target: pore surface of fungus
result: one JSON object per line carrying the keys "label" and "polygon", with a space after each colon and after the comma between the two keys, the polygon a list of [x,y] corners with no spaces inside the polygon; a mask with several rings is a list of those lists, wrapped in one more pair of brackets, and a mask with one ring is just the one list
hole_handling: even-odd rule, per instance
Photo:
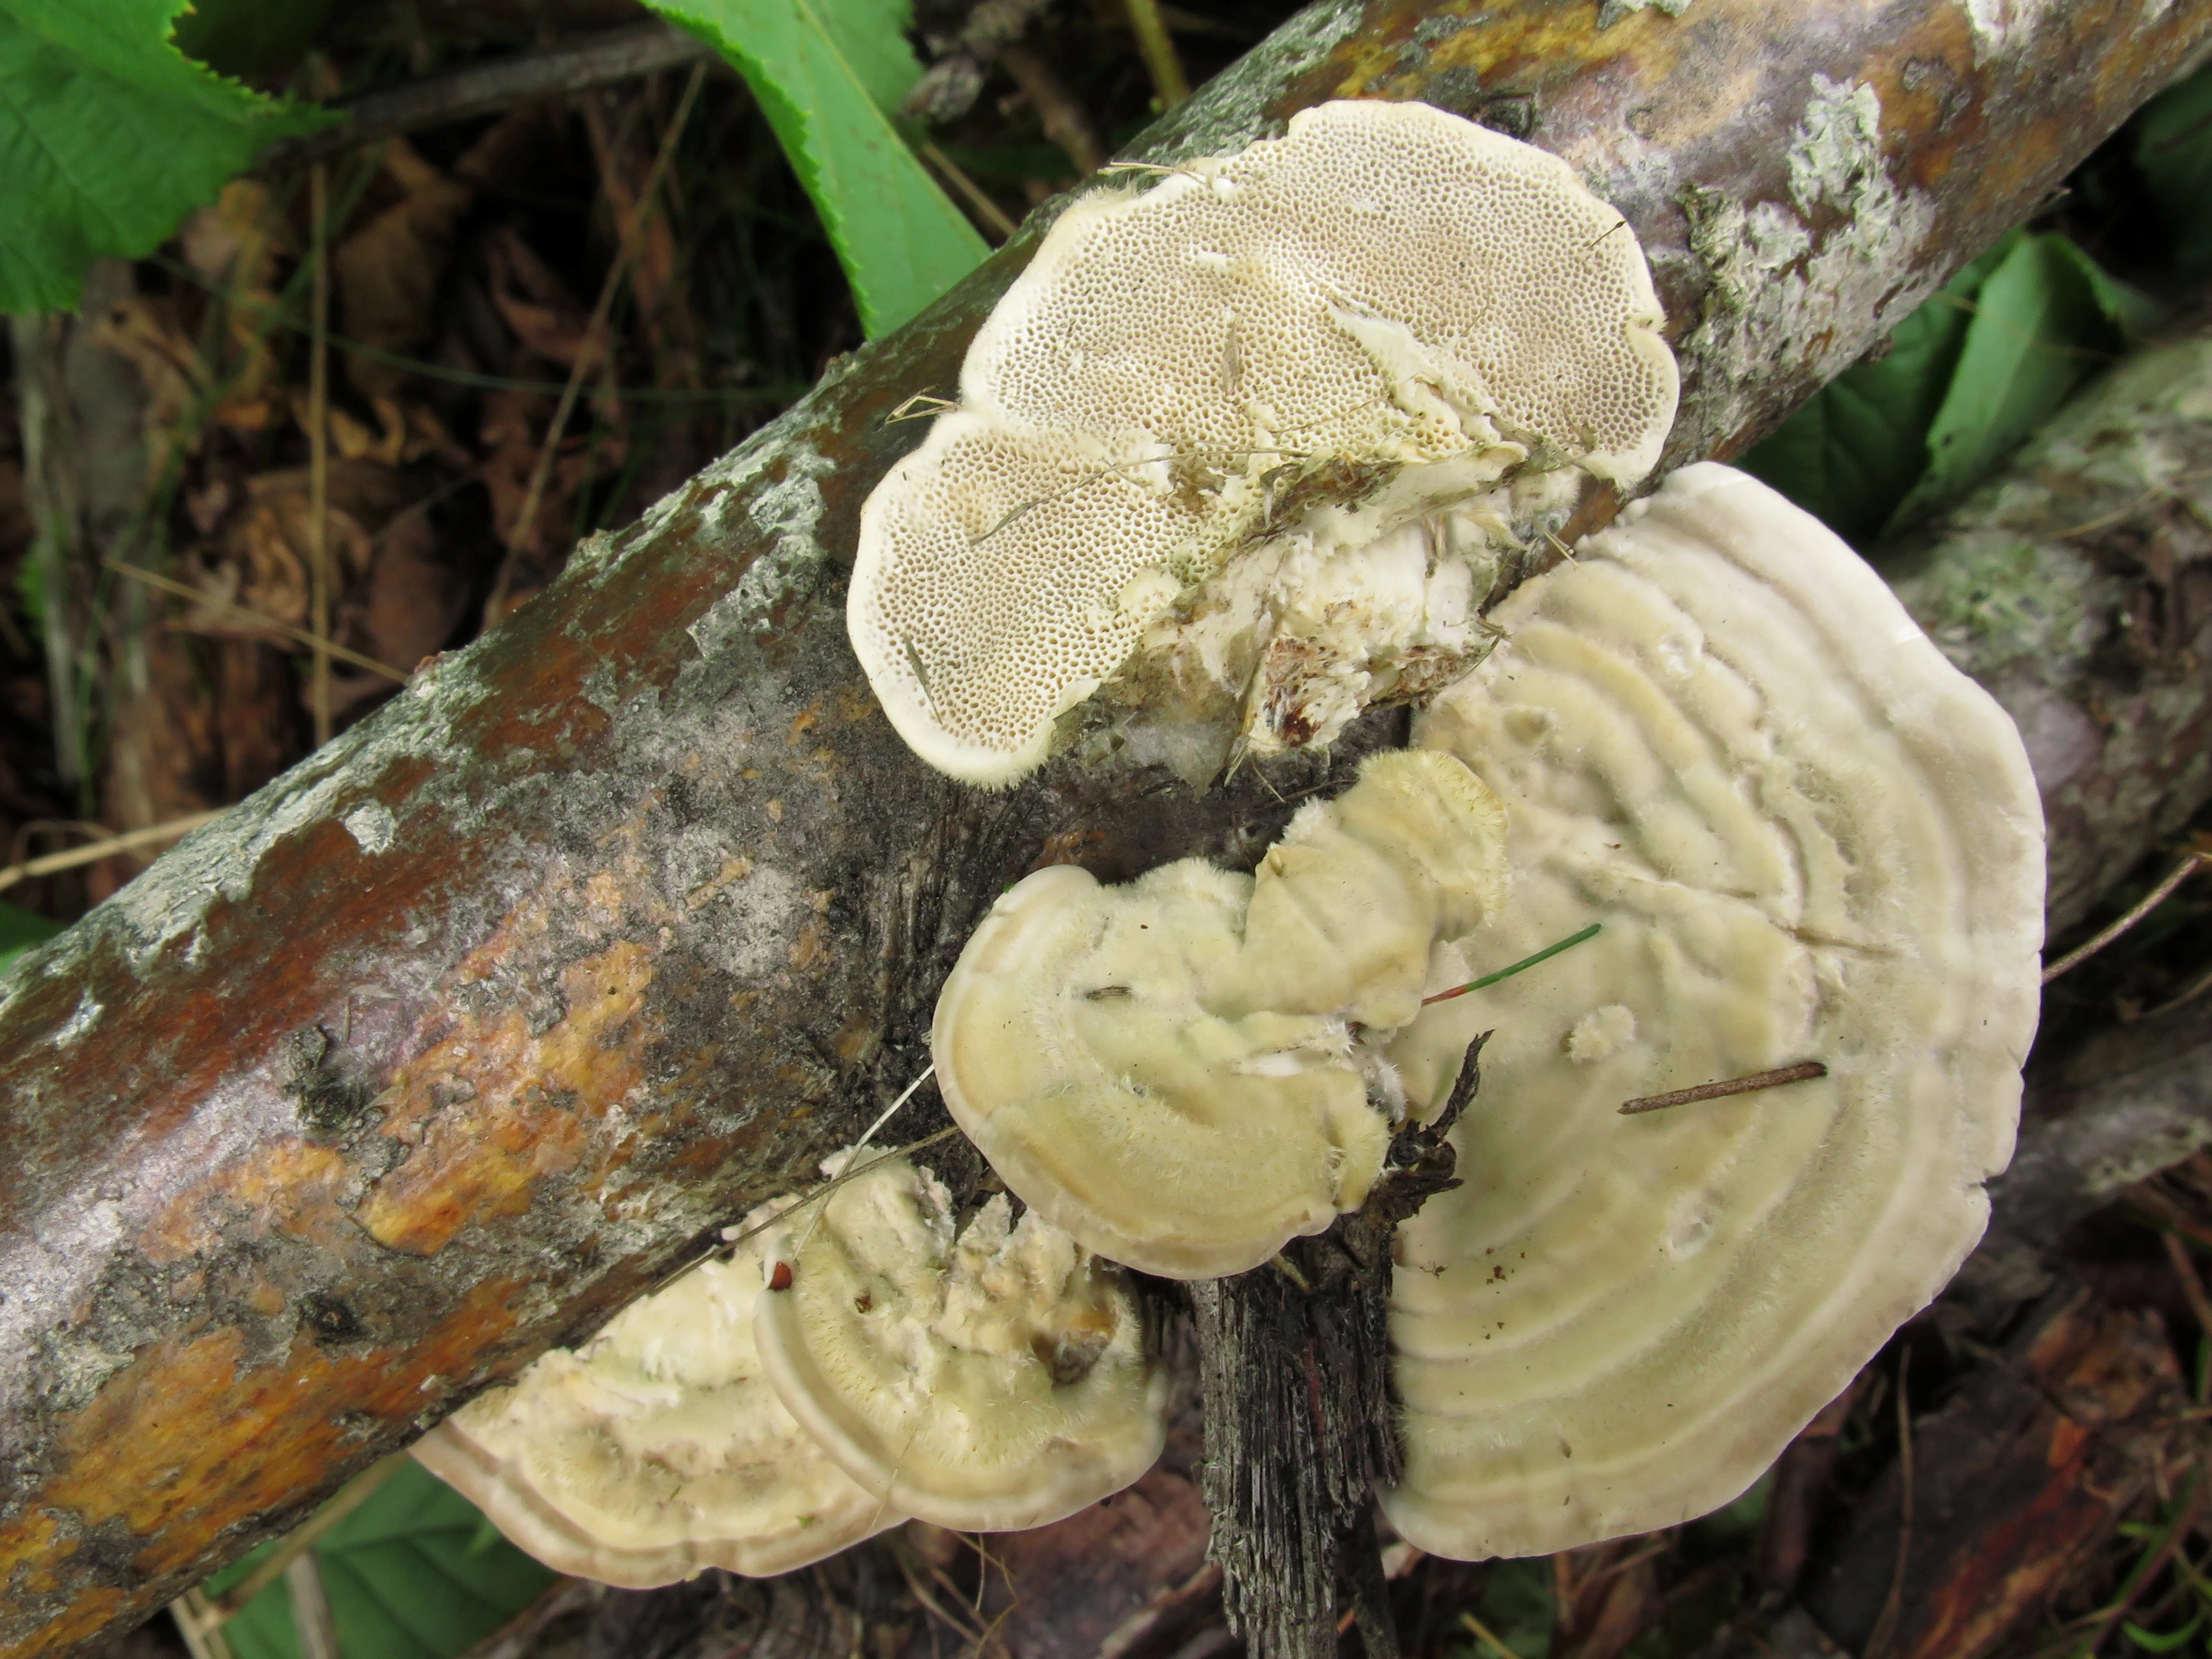
{"label": "pore surface of fungus", "polygon": [[992,1196],[957,1234],[948,1193],[934,1178],[902,1157],[879,1158],[835,1190],[817,1218],[799,1216],[769,1249],[787,1268],[759,1293],[762,1352],[783,1402],[857,1482],[896,1510],[953,1529],[1007,1530],[1046,1524],[1124,1488],[1149,1469],[1164,1444],[1167,1376],[1150,1358],[1140,1309],[1125,1276],[1031,1212],[1014,1222],[1005,1194]]}
{"label": "pore surface of fungus", "polygon": [[1243,1272],[1359,1205],[1381,1168],[1397,1103],[1395,1079],[1376,1045],[1416,1015],[1438,936],[1468,929],[1498,901],[1504,826],[1496,800],[1460,762],[1437,752],[1402,751],[1370,758],[1353,787],[1333,801],[1308,803],[1251,877],[1183,860],[1115,888],[1066,865],[1033,873],[1001,899],[969,941],[939,1000],[932,1051],[949,1109],[1013,1191],[1091,1250],[1146,1272],[1191,1279]]}
{"label": "pore surface of fungus", "polygon": [[[2023,1059],[2038,1018],[2043,843],[2039,797],[2017,732],[1990,698],[1948,665],[1859,557],[1817,522],[1745,475],[1711,464],[1692,466],[1498,610],[1510,640],[1422,718],[1417,740],[1462,757],[1507,805],[1509,896],[1436,970],[1439,987],[1602,922],[1598,937],[1495,987],[1430,1007],[1391,1048],[1415,1103],[1437,1101],[1471,1035],[1491,1028],[1480,1095],[1454,1134],[1464,1186],[1431,1200],[1401,1232],[1391,1317],[1408,1463],[1385,1509],[1407,1539],[1449,1557],[1534,1554],[1674,1523],[1728,1502],[1954,1272],[1985,1225],[1984,1181],[2009,1158]],[[1826,1064],[1825,1079],[1626,1116],[1624,1101],[1809,1060]]]}
{"label": "pore surface of fungus", "polygon": [[[1571,503],[1585,476],[1629,483],[1650,469],[1673,416],[1678,380],[1634,232],[1557,157],[1423,104],[1337,101],[1300,112],[1284,137],[1092,194],[1064,214],[970,344],[959,405],[879,485],[865,507],[848,612],[854,647],[890,719],[918,755],[956,777],[1003,784],[1042,762],[1058,716],[1088,697],[1144,644],[1156,678],[1241,707],[1246,739],[1262,750],[1330,737],[1362,702],[1401,687],[1400,662],[1473,659],[1466,611],[1491,586],[1468,562],[1514,541],[1513,520]],[[1424,568],[1382,578],[1384,604],[1363,608],[1370,583],[1332,562],[1458,502],[1457,528],[1407,544]],[[1260,558],[1263,579],[1203,593],[1237,556]],[[1231,617],[1238,641],[1184,642],[1183,628]]]}
{"label": "pore surface of fungus", "polygon": [[629,1588],[650,1588],[686,1578],[709,1566],[757,1577],[793,1571],[907,1518],[848,1477],[784,1408],[764,1376],[755,1342],[754,1307],[763,1283],[762,1242],[746,1241],[730,1261],[707,1261],[657,1293],[634,1303],[579,1350],[546,1352],[511,1386],[489,1391],[464,1407],[415,1446],[416,1458],[476,1504],[516,1544],[556,1570]]}

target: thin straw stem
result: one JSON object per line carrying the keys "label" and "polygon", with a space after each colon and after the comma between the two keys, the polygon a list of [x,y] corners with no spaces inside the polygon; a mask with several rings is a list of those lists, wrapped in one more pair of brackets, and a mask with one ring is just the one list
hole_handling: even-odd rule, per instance
{"label": "thin straw stem", "polygon": [[309,520],[310,640],[312,653],[312,704],[314,742],[318,749],[328,742],[332,732],[331,623],[331,576],[328,541],[328,334],[330,287],[328,264],[328,185],[326,167],[319,161],[309,171],[312,240],[311,336],[309,363]]}
{"label": "thin straw stem", "polygon": [[2094,955],[2133,928],[2176,890],[2187,878],[2212,860],[2204,853],[2193,851],[2184,855],[2172,871],[2145,897],[2118,919],[2072,951],[2045,967],[2040,981],[2046,985]]}

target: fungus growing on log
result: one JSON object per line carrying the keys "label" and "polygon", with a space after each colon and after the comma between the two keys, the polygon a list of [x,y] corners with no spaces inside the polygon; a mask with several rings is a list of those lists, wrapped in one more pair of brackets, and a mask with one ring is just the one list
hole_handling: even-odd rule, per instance
{"label": "fungus growing on log", "polygon": [[[1589,477],[1631,483],[1650,468],[1674,412],[1678,376],[1636,234],[1557,157],[1421,103],[1335,102],[1295,115],[1285,137],[1160,173],[1148,188],[1100,190],[1065,213],[970,344],[958,404],[881,483],[865,506],[847,616],[854,647],[895,727],[923,760],[969,782],[1009,784],[1044,761],[1060,717],[1125,672],[1152,718],[1200,726],[1225,713],[1255,752],[1329,739],[1367,702],[1433,690],[1478,658],[1490,638],[1473,620],[1520,525],[1566,510]],[[1176,755],[1187,775],[1202,776],[1219,754]]]}
{"label": "fungus growing on log", "polygon": [[[1417,741],[1457,756],[1506,803],[1508,898],[1437,962],[1437,988],[1601,920],[1603,933],[1530,973],[1429,1008],[1389,1048],[1417,1105],[1439,1100],[1472,1034],[1490,1030],[1481,1094],[1453,1134],[1463,1185],[1434,1198],[1399,1231],[1391,1328],[1406,1429],[1406,1474],[1383,1505],[1401,1534],[1428,1552],[1462,1558],[1540,1553],[1678,1522],[1729,1502],[1952,1275],[1984,1229],[1987,1181],[2010,1157],[2024,1057],[2038,1018],[2044,823],[2024,748],[2011,720],[1930,644],[1875,573],[1823,526],[1745,475],[1711,464],[1689,467],[1498,610],[1510,641],[1422,717]],[[1622,1116],[1626,1100],[1804,1061],[1826,1064],[1817,1080]]]}
{"label": "fungus growing on log", "polygon": [[1382,1168],[1401,1102],[1379,1042],[1416,1016],[1437,938],[1472,927],[1498,900],[1504,827],[1495,799],[1460,762],[1438,752],[1400,751],[1371,757],[1353,787],[1334,800],[1306,804],[1252,877],[1189,859],[1164,866],[1123,887],[1103,887],[1080,868],[1058,865],[1034,873],[1002,897],[970,939],[939,1000],[932,1048],[947,1108],[1013,1192],[1092,1251],[1145,1272],[1190,1279],[1243,1272],[1360,1205]]}
{"label": "fungus growing on log", "polygon": [[548,1351],[513,1386],[479,1395],[415,1445],[416,1458],[477,1505],[515,1544],[558,1571],[629,1588],[651,1588],[689,1577],[710,1566],[754,1577],[786,1572],[812,1563],[906,1517],[845,1475],[783,1407],[766,1379],[755,1344],[755,1304],[763,1293],[764,1238],[743,1242],[731,1260],[705,1261],[660,1291],[632,1304],[580,1349]]}
{"label": "fungus growing on log", "polygon": [[1134,1482],[1156,1460],[1164,1442],[1167,1376],[1149,1354],[1143,1316],[1126,1278],[1031,1211],[1015,1223],[1006,1195],[995,1194],[957,1231],[945,1188],[903,1158],[884,1158],[837,1188],[816,1216],[803,1211],[768,1248],[780,1267],[762,1293],[757,1317],[762,1353],[781,1401],[835,1461],[880,1504],[940,1526],[967,1530],[1016,1530],[1058,1520]]}

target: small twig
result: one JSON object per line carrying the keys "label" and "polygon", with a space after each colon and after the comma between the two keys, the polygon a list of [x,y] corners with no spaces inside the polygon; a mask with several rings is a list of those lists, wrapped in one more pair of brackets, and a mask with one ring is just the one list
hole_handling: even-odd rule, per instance
{"label": "small twig", "polygon": [[513,585],[520,550],[526,546],[565,431],[586,376],[599,353],[611,351],[606,335],[612,305],[631,266],[638,257],[663,179],[705,78],[707,64],[702,61],[694,67],[639,196],[638,210],[631,216],[584,331],[581,344],[541,447],[490,594],[484,602],[483,615],[488,624],[500,617]]}
{"label": "small twig", "polygon": [[1156,0],[1126,0],[1127,11],[1138,48],[1152,81],[1162,111],[1170,109],[1190,98],[1190,88]]}
{"label": "small twig", "polygon": [[1898,1624],[1911,1553],[1913,1530],[1915,1477],[1912,1431],[1909,1404],[1909,1350],[1900,1351],[1896,1407],[1899,1446],[1900,1501],[1900,1533],[1889,1588],[1875,1627],[1863,1650],[1865,1659],[1885,1659]]}
{"label": "small twig", "polygon": [[2208,968],[2190,981],[2172,997],[2136,1018],[2137,1021],[2158,1018],[2193,1001],[2212,988],[2212,968]]}
{"label": "small twig", "polygon": [[224,815],[230,809],[222,807],[180,817],[0,869],[0,891],[25,880],[96,862],[111,855],[174,840]]}
{"label": "small twig", "polygon": [[309,544],[310,633],[312,657],[311,702],[314,745],[320,749],[331,737],[331,574],[328,542],[328,342],[330,299],[327,168],[319,162],[309,172],[312,277],[309,370]]}
{"label": "small twig", "polygon": [[2190,1475],[2190,1495],[2180,1515],[2168,1525],[2160,1540],[2128,1575],[2114,1601],[2102,1610],[2094,1628],[2075,1650],[2075,1659],[2090,1659],[2130,1612],[2141,1595],[2191,1532],[2204,1506],[2206,1484],[2197,1471],[2192,1469]]}
{"label": "small twig", "polygon": [[1085,110],[1060,77],[1037,54],[1018,45],[1002,48],[997,60],[1036,109],[1045,137],[1066,154],[1079,175],[1096,173],[1107,160]]}
{"label": "small twig", "polygon": [[[878,1116],[854,1145],[847,1155],[848,1164],[870,1145],[875,1136],[905,1104],[935,1074],[933,1061],[923,1070]],[[827,1209],[817,1209],[796,1248],[796,1252],[803,1252]]]}
{"label": "small twig", "polygon": [[918,146],[921,154],[962,197],[1000,243],[1014,235],[1017,225],[958,164],[955,163],[933,141],[925,140]]}
{"label": "small twig", "polygon": [[[102,557],[103,567],[172,594],[205,605],[254,629],[276,633],[297,644],[312,647],[315,638],[309,631],[295,627],[264,613],[216,597],[188,584],[110,557]],[[327,641],[324,647],[331,658],[404,684],[411,678],[407,672]]]}
{"label": "small twig", "polygon": [[[2212,1297],[2209,1297],[2201,1278],[2181,1237],[2172,1231],[2160,1231],[2161,1243],[2200,1332],[2200,1343],[2212,1343]],[[2201,1371],[2197,1378],[2197,1404],[2206,1404],[2205,1383],[2212,1378],[2212,1371]]]}
{"label": "small twig", "polygon": [[213,1604],[212,1610],[225,1620],[239,1613],[276,1579],[284,1575],[293,1561],[354,1511],[407,1462],[408,1453],[398,1451],[374,1463],[348,1483],[306,1522],[289,1534],[259,1565]]}
{"label": "small twig", "polygon": [[2142,900],[2106,928],[2042,970],[2041,983],[2047,984],[2097,953],[2136,927],[2197,870],[2212,860],[2212,854],[2194,851],[2185,854],[2170,873]]}
{"label": "small twig", "polygon": [[1827,1068],[1823,1062],[1809,1060],[1741,1077],[1625,1101],[1617,1109],[1620,1115],[1636,1115],[1689,1103],[1735,1096],[1790,1084],[1815,1079],[1827,1075]]}
{"label": "small twig", "polygon": [[1602,923],[1592,923],[1585,928],[1494,973],[1424,999],[1422,1006],[1453,999],[1493,985],[1534,966],[1556,955],[1595,936],[1602,930]]}
{"label": "small twig", "polygon": [[304,164],[407,132],[498,112],[538,100],[588,90],[714,57],[715,48],[698,36],[659,22],[600,32],[576,43],[502,58],[490,64],[416,81],[340,106],[343,122],[271,148],[257,170],[264,173]]}

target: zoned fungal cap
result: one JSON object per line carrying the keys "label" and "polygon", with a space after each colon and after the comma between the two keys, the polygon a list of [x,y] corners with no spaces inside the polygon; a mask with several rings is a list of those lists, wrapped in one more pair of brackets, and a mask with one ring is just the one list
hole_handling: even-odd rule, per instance
{"label": "zoned fungal cap", "polygon": [[1055,1521],[1128,1486],[1151,1468],[1164,1443],[1167,1376],[1148,1356],[1141,1311],[1124,1276],[1030,1212],[1013,1224],[1006,1197],[993,1196],[957,1235],[945,1188],[901,1157],[880,1159],[829,1197],[817,1220],[799,1217],[770,1251],[791,1269],[758,1292],[762,1349],[780,1398],[857,1483],[899,1511],[954,1529],[1013,1530]]}
{"label": "zoned fungal cap", "polygon": [[762,1243],[748,1242],[731,1261],[710,1261],[625,1310],[580,1350],[546,1352],[514,1385],[480,1395],[415,1446],[416,1459],[478,1506],[517,1546],[558,1571],[630,1589],[651,1588],[692,1577],[709,1565],[753,1577],[783,1573],[818,1560],[907,1517],[848,1478],[784,1408],[765,1379],[756,1349],[752,1308],[762,1280]]}
{"label": "zoned fungal cap", "polygon": [[1393,1126],[1374,1040],[1414,1018],[1439,932],[1469,924],[1498,894],[1504,825],[1494,799],[1458,761],[1439,753],[1377,756],[1345,796],[1305,806],[1253,878],[1183,860],[1115,888],[1066,865],[1036,872],[1002,897],[970,939],[939,1000],[932,1049],[948,1109],[1013,1192],[1091,1250],[1142,1271],[1185,1279],[1243,1272],[1360,1204],[1380,1170]]}
{"label": "zoned fungal cap", "polygon": [[[1480,1100],[1454,1133],[1463,1186],[1432,1199],[1401,1231],[1391,1323],[1408,1449],[1405,1480],[1383,1503],[1401,1534],[1427,1552],[1462,1558],[1541,1553],[1680,1522],[1733,1499],[1958,1267],[1986,1223],[1984,1182],[2009,1159],[2025,1054],[2038,1019],[2044,830],[2037,789],[2012,721],[1923,636],[1874,571],[1820,524],[1742,473],[1707,464],[1687,468],[1498,611],[1510,639],[1423,718],[1417,740],[1457,755],[1506,802],[1509,896],[1437,970],[1435,989],[1516,959],[1600,921],[1601,933],[1526,973],[1428,1010],[1392,1047],[1413,1100],[1439,1100],[1470,1036],[1488,1029]],[[1828,1068],[1820,1080],[1622,1117],[1623,1101],[1814,1059]]]}

